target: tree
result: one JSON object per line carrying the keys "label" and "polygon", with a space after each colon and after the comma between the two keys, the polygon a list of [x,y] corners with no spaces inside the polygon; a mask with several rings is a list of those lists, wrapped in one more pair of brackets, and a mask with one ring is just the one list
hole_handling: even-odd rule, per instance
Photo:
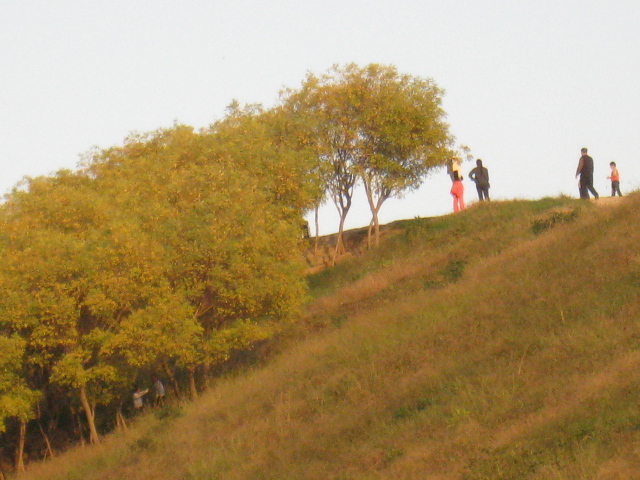
{"label": "tree", "polygon": [[0,334],[0,435],[5,431],[5,421],[10,418],[16,418],[19,422],[20,432],[18,446],[16,450],[16,471],[24,471],[24,463],[23,458],[25,443],[27,421],[34,417],[34,407],[39,397],[39,393],[29,388],[23,376],[23,359],[25,343],[18,335],[7,336]]}
{"label": "tree", "polygon": [[52,178],[31,179],[26,190],[14,192],[6,204],[4,227],[7,255],[2,266],[6,295],[3,305],[9,314],[12,329],[25,337],[30,368],[43,372],[40,376],[48,384],[64,387],[77,396],[87,419],[92,444],[99,441],[95,420],[96,405],[111,403],[124,375],[122,366],[114,363],[103,352],[104,345],[119,327],[120,320],[150,299],[163,280],[156,265],[162,253],[134,224],[123,219],[96,187],[96,182],[84,174],[62,171]]}
{"label": "tree", "polygon": [[[196,392],[194,375],[197,365],[208,367],[223,357],[208,354],[211,337],[219,338],[227,328],[235,329],[238,321],[250,322],[255,325],[278,323],[294,317],[304,297],[299,228],[301,213],[307,202],[304,187],[305,166],[297,164],[300,156],[271,135],[275,128],[259,110],[242,111],[234,108],[225,120],[200,133],[180,125],[144,136],[129,139],[124,146],[98,153],[87,165],[87,172],[110,192],[119,192],[113,201],[121,205],[119,214],[138,226],[143,235],[160,248],[161,256],[155,264],[162,270],[153,275],[164,278],[167,288],[122,321],[122,328],[116,342],[123,353],[137,345],[145,352],[143,359],[160,359],[165,366],[171,363],[188,371],[192,394]],[[176,328],[181,325],[193,335],[180,344],[163,343],[162,328]],[[162,297],[182,306],[179,311],[190,309],[191,315],[166,315]],[[141,330],[137,338],[123,338],[131,321]],[[220,343],[234,349],[239,343]],[[158,346],[153,346],[150,339],[154,339]]]}
{"label": "tree", "polygon": [[430,80],[398,74],[395,68],[370,65],[362,70],[350,64],[345,70],[345,81],[356,84],[364,93],[363,108],[357,122],[362,143],[357,161],[358,174],[362,180],[372,214],[372,218],[375,229],[376,244],[380,243],[378,213],[383,203],[391,197],[403,195],[406,191],[418,188],[429,170],[444,165],[451,156],[453,140],[444,121],[445,114],[441,107],[442,91]]}
{"label": "tree", "polygon": [[[152,300],[146,308],[139,309],[123,320],[117,333],[104,349],[111,354],[122,356],[125,364],[136,370],[152,367],[157,370],[166,367],[170,362],[191,371],[202,362],[201,345],[202,327],[197,321],[192,306],[183,298],[169,291]],[[170,373],[170,379],[175,383],[174,377]],[[195,386],[191,385],[193,394]]]}
{"label": "tree", "polygon": [[350,120],[348,111],[350,92],[341,86],[333,84],[327,76],[319,78],[309,73],[300,90],[286,90],[282,96],[284,107],[292,116],[301,119],[297,122],[308,131],[307,137],[314,139],[314,149],[318,160],[317,171],[322,184],[333,202],[339,214],[339,225],[334,257],[334,263],[337,256],[344,252],[343,234],[345,221],[352,204],[353,192],[357,182],[355,150],[356,140],[353,129],[348,128]]}
{"label": "tree", "polygon": [[[28,416],[25,409],[18,411],[14,405],[30,405],[30,392],[42,390],[46,402],[62,398],[74,416],[78,404],[87,420],[91,443],[99,442],[96,413],[98,405],[121,412],[122,399],[140,373],[163,368],[173,379],[178,371],[187,373],[192,396],[197,394],[196,373],[228,359],[233,350],[246,349],[275,334],[284,323],[296,319],[305,294],[299,223],[312,198],[304,143],[287,135],[289,119],[279,113],[252,108],[231,110],[227,118],[201,133],[182,125],[128,138],[122,146],[89,153],[79,172],[59,171],[55,176],[31,178],[12,192],[0,209],[0,339],[7,339],[7,352],[0,352],[0,364],[8,367],[0,373],[0,420],[10,417],[21,421],[22,449]],[[3,391],[11,386],[11,396]]]}
{"label": "tree", "polygon": [[[325,200],[327,191],[321,165],[316,152],[316,139],[311,136],[303,117],[292,112],[288,105],[285,103],[260,114],[261,122],[267,126],[266,133],[271,140],[272,144],[279,146],[281,152],[285,151],[291,159],[289,163],[293,168],[287,169],[296,173],[292,177],[289,173],[289,178],[293,179],[296,183],[293,189],[300,200],[299,204],[303,214],[313,210],[315,214],[315,242],[314,253],[317,253],[319,228],[318,221],[318,210]],[[308,228],[307,222],[303,220],[301,227]]]}
{"label": "tree", "polygon": [[4,209],[5,257],[2,267],[2,287],[10,292],[3,303],[7,316],[7,329],[20,334],[26,341],[27,368],[41,373],[37,378],[48,379],[53,367],[76,342],[75,332],[79,313],[78,304],[82,289],[82,273],[84,261],[84,238],[76,233],[90,216],[91,206],[78,179],[68,172],[62,171],[57,177],[49,179],[43,178],[29,179],[28,190],[16,191],[10,196]]}
{"label": "tree", "polygon": [[353,190],[358,179],[362,181],[370,208],[377,241],[379,241],[379,211],[385,201],[394,196],[400,196],[409,190],[419,188],[428,170],[445,164],[452,154],[453,139],[444,120],[445,114],[441,106],[443,92],[430,80],[399,74],[394,67],[371,64],[363,68],[350,64],[342,68],[335,66],[327,73],[319,77],[310,74],[299,91],[289,91],[285,99],[292,110],[311,118],[308,123],[317,136],[318,155],[324,167],[326,185],[340,215],[339,241],[341,240],[344,221],[351,205]]}

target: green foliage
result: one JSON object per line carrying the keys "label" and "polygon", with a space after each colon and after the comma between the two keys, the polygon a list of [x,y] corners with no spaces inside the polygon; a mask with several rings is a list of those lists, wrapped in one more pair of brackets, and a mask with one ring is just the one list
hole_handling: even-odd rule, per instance
{"label": "green foliage", "polygon": [[455,282],[461,278],[463,274],[465,265],[466,265],[467,261],[463,259],[451,259],[447,264],[443,270],[442,274],[447,281],[451,282]]}
{"label": "green foliage", "polygon": [[137,452],[135,453],[147,451],[152,452],[156,450],[156,442],[153,436],[149,434],[141,437],[137,439],[132,443],[131,447],[132,451]]}
{"label": "green foliage", "polygon": [[401,196],[406,192],[419,187],[428,171],[445,163],[453,154],[450,148],[453,139],[444,120],[445,114],[441,107],[443,91],[431,80],[399,74],[395,67],[372,64],[362,67],[350,64],[343,67],[336,66],[321,76],[309,74],[299,91],[286,91],[285,108],[304,125],[315,142],[315,149],[319,164],[317,168],[319,176],[326,186],[329,196],[340,212],[340,232],[351,205],[354,186],[360,180],[364,186],[376,231],[376,239],[379,239],[378,211],[388,198]]}
{"label": "green foliage", "polygon": [[184,415],[183,408],[179,405],[171,404],[167,404],[158,410],[154,411],[154,415],[158,420],[163,421],[173,420],[180,417]]}
{"label": "green foliage", "polygon": [[[304,146],[283,135],[287,118],[260,109],[236,109],[210,129],[197,133],[184,125],[128,138],[122,146],[88,154],[79,172],[60,171],[54,176],[28,179],[20,190],[14,190],[0,210],[0,245],[4,259],[0,269],[0,332],[21,348],[8,350],[0,360],[12,366],[6,379],[0,380],[0,417],[28,418],[35,398],[28,385],[52,396],[63,393],[83,406],[92,434],[92,441],[97,441],[94,415],[97,406],[112,407],[127,399],[134,380],[143,372],[158,371],[170,375],[226,361],[234,350],[244,350],[274,335],[285,323],[295,320],[306,295],[298,224],[303,212],[312,202],[312,180],[308,173]],[[26,374],[37,370],[33,381]]]}
{"label": "green foliage", "polygon": [[31,390],[22,376],[22,361],[24,353],[24,341],[17,336],[7,337],[0,335],[0,434],[5,430],[5,420],[14,417],[25,421],[34,417],[34,406],[39,397],[38,392]]}
{"label": "green foliage", "polygon": [[548,230],[557,225],[570,222],[577,218],[579,210],[577,209],[554,209],[535,219],[532,224],[531,229],[534,234],[540,234]]}

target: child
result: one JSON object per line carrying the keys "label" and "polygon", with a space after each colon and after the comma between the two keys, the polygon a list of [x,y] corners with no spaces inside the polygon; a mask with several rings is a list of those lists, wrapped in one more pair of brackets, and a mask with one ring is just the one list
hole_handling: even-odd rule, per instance
{"label": "child", "polygon": [[465,209],[464,198],[463,200],[464,192],[464,187],[460,179],[458,171],[453,171],[453,179],[454,181],[450,192],[453,197],[453,205],[454,213]]}
{"label": "child", "polygon": [[611,176],[606,178],[611,179],[612,188],[612,192],[611,196],[614,197],[616,193],[616,191],[621,198],[622,196],[619,186],[620,182],[619,181],[619,173],[615,162],[610,162],[611,172]]}

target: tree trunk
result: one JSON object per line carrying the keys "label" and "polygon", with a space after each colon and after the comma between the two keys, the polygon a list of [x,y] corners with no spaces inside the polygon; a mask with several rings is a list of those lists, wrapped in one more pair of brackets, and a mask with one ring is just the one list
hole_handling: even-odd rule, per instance
{"label": "tree trunk", "polygon": [[86,442],[83,434],[83,430],[81,422],[79,413],[72,407],[69,407],[71,414],[73,420],[74,418],[75,422],[75,432],[78,436],[79,440],[81,446],[85,446]]}
{"label": "tree trunk", "polygon": [[39,422],[38,421],[38,426],[44,439],[46,446],[46,452],[44,458],[45,460],[49,455],[49,458],[53,458],[54,454],[52,449],[51,444],[44,430]]}
{"label": "tree trunk", "polygon": [[204,362],[203,367],[204,385],[205,389],[209,389],[211,387],[212,383],[212,376],[211,371],[212,367],[210,362]]}
{"label": "tree trunk", "polygon": [[[50,459],[54,457],[54,456],[50,441],[49,440],[44,428],[42,426],[41,422],[42,418],[42,414],[40,404],[39,402],[37,405],[37,421],[38,427],[43,437],[46,446],[46,450],[43,459],[46,459],[48,455]],[[52,425],[52,420],[50,420],[48,429],[50,429]]]}
{"label": "tree trunk", "polygon": [[314,253],[314,259],[317,259],[318,246],[319,240],[319,206],[318,204],[315,208],[315,232]]}
{"label": "tree trunk", "polygon": [[24,458],[24,451],[26,439],[26,420],[21,419],[19,427],[19,439],[18,444],[16,448],[15,463],[15,471],[20,473],[25,471]]}
{"label": "tree trunk", "polygon": [[195,367],[190,367],[192,368],[188,368],[189,380],[191,396],[191,400],[195,400],[197,396],[196,382],[195,375]]}
{"label": "tree trunk", "polygon": [[373,218],[372,220],[374,224],[375,242],[375,247],[379,246],[380,240],[380,228],[379,223],[378,210],[374,210],[373,214]]}
{"label": "tree trunk", "polygon": [[372,226],[374,227],[375,241],[375,246],[379,246],[380,235],[379,220],[378,214],[382,204],[386,199],[384,195],[380,195],[376,204],[373,197],[373,192],[370,179],[364,179],[364,184],[366,196],[369,204],[372,217],[369,227],[368,234],[368,246],[371,247],[371,236]]}
{"label": "tree trunk", "polygon": [[344,229],[344,225],[346,218],[351,206],[351,192],[343,190],[342,191],[333,195],[334,204],[339,212],[340,220],[339,228],[334,255],[332,262],[332,266],[335,266],[337,258],[339,255],[346,252],[343,235]]}
{"label": "tree trunk", "polygon": [[90,443],[95,444],[100,443],[100,441],[95,424],[94,412],[91,407],[89,403],[88,399],[86,395],[86,391],[84,385],[80,389],[80,397],[81,403],[85,412],[89,428],[90,434]]}
{"label": "tree trunk", "polygon": [[336,266],[336,261],[339,255],[346,253],[346,249],[344,243],[344,238],[343,234],[344,230],[344,225],[346,218],[346,213],[340,215],[339,231],[337,235],[336,246],[334,253],[334,256],[332,262],[332,266]]}
{"label": "tree trunk", "polygon": [[165,373],[169,379],[177,399],[180,399],[181,397],[179,386],[167,362],[163,361],[162,363]]}
{"label": "tree trunk", "polygon": [[116,428],[119,430],[126,430],[127,426],[126,421],[123,414],[122,413],[123,402],[121,401],[118,405],[116,412]]}

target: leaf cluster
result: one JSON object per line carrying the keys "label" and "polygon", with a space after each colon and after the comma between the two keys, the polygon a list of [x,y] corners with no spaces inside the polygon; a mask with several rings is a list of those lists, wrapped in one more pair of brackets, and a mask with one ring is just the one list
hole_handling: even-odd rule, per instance
{"label": "leaf cluster", "polygon": [[0,266],[0,422],[9,417],[29,418],[40,395],[63,395],[69,405],[85,394],[89,404],[88,419],[96,412],[95,407],[120,404],[140,376],[153,371],[176,377],[183,371],[196,372],[226,360],[234,350],[246,349],[278,332],[278,326],[296,318],[305,294],[299,224],[311,199],[304,149],[296,147],[281,135],[286,121],[275,112],[234,106],[225,119],[199,132],[183,125],[127,138],[123,145],[88,153],[77,172],[63,170],[50,177],[29,178],[8,195],[0,210],[0,247],[4,261]]}

